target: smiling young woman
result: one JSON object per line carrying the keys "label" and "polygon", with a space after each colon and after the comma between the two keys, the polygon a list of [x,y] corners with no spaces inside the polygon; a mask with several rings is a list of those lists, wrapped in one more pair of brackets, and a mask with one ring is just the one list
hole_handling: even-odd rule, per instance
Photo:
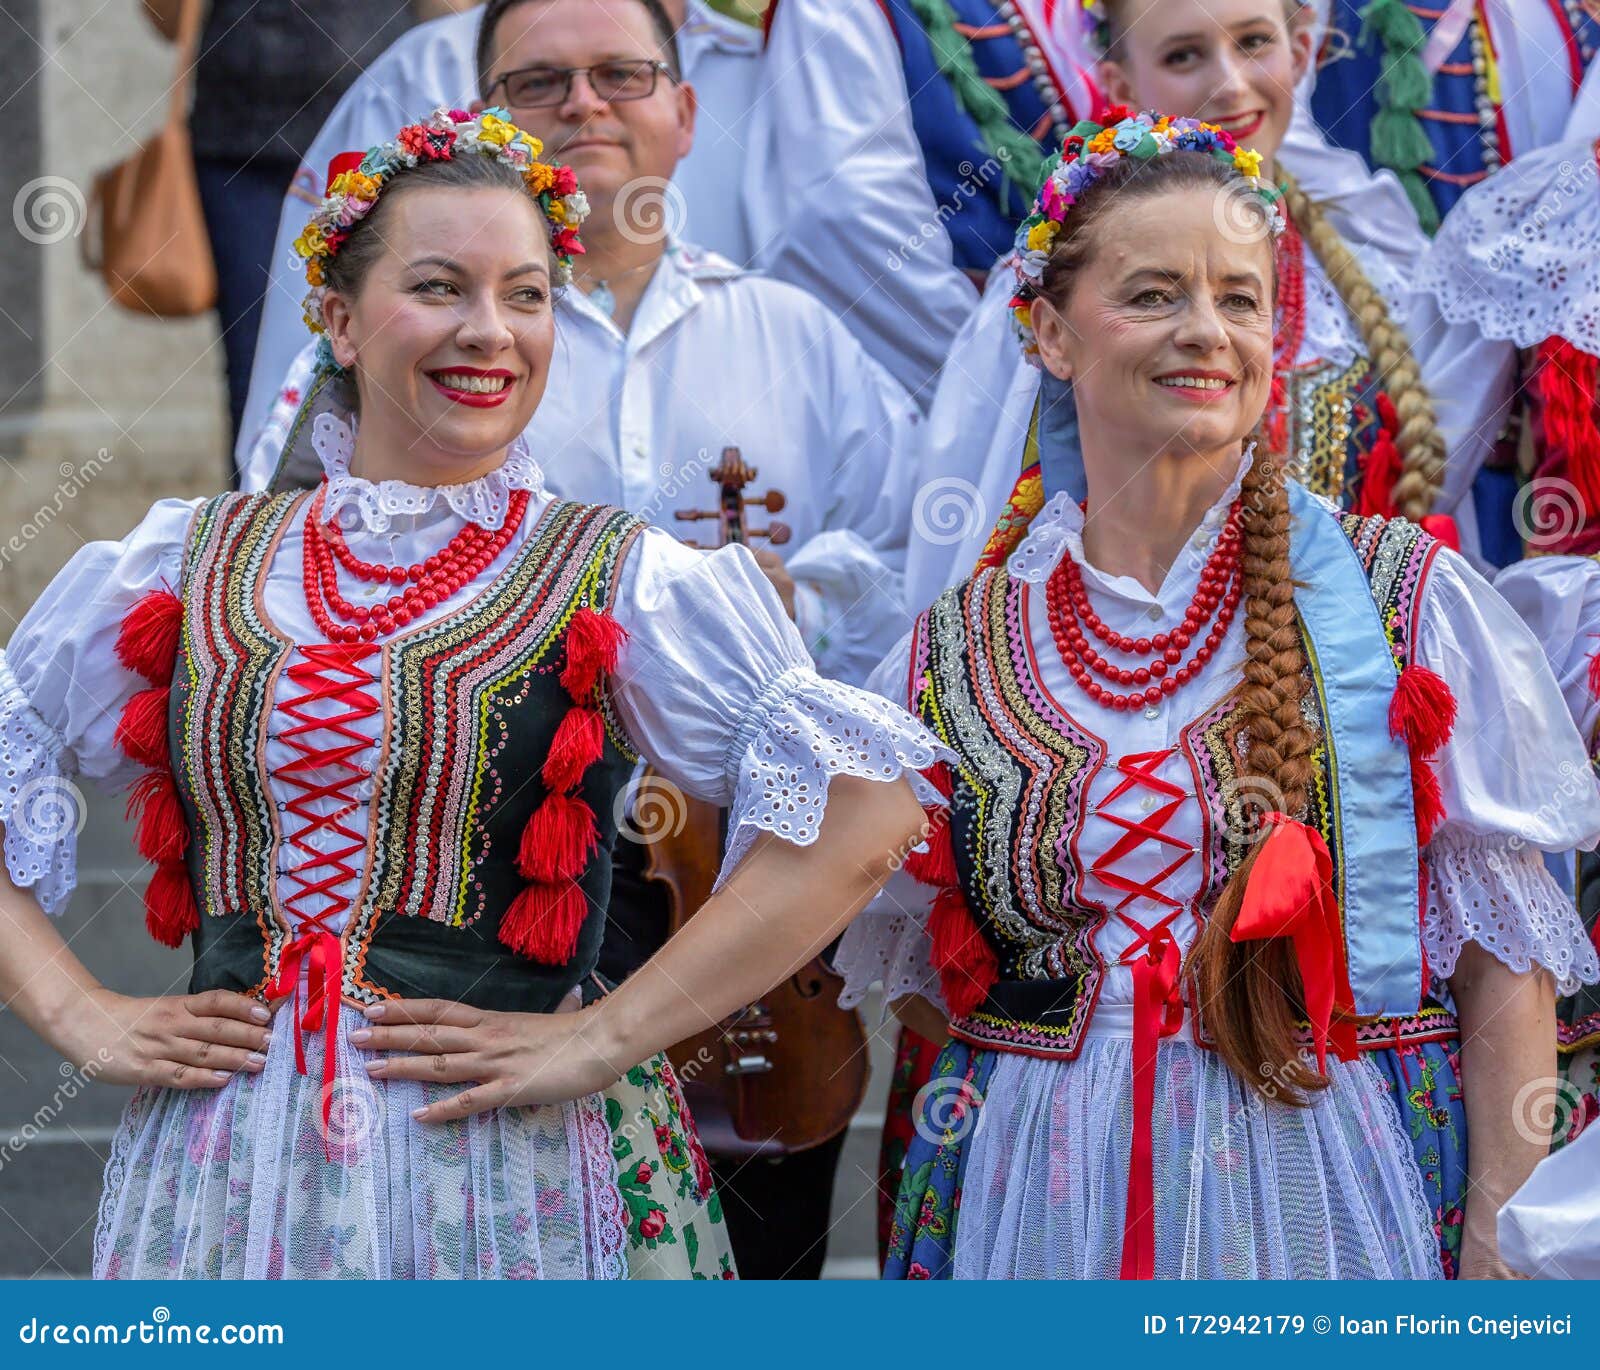
{"label": "smiling young woman", "polygon": [[[1073,384],[1087,497],[1055,494],[998,558],[934,603],[873,682],[921,716],[959,758],[927,777],[949,800],[949,815],[909,867],[923,893],[902,885],[847,931],[836,960],[855,991],[867,979],[938,1000],[949,1027],[906,1157],[886,1272],[899,1277],[1418,1278],[1499,1272],[1493,1215],[1543,1150],[1514,1127],[1513,1092],[1548,1074],[1554,987],[1600,978],[1600,965],[1537,852],[1600,834],[1600,799],[1588,791],[1554,815],[1522,777],[1585,762],[1537,645],[1481,577],[1412,522],[1346,515],[1286,476],[1259,437],[1273,382],[1274,234],[1282,230],[1279,199],[1229,133],[1200,121],[1144,115],[1075,130],[1019,235],[1017,324],[1048,373]],[[1516,719],[1517,773],[1482,753]]]}
{"label": "smiling young woman", "polygon": [[[333,169],[330,194],[300,238],[323,360],[299,423],[325,464],[315,491],[163,502],[122,542],[89,544],[46,591],[0,654],[0,997],[70,1061],[95,1063],[96,1079],[140,1086],[114,1138],[95,1240],[98,1277],[733,1277],[707,1164],[666,1060],[654,1053],[741,1008],[815,955],[871,895],[923,821],[906,772],[932,764],[940,749],[903,710],[820,677],[755,559],[740,545],[703,556],[619,509],[553,498],[522,434],[545,389],[555,336],[550,299],[568,280],[585,204],[573,175],[498,112],[443,111]],[[145,921],[160,942],[195,950],[189,993],[141,1000],[97,983],[51,926],[74,883],[73,827],[42,831],[29,808],[74,772],[132,785],[138,850],[153,863]],[[641,755],[671,784],[730,809],[724,883],[684,935],[609,1000],[593,976],[611,885],[611,853]]]}

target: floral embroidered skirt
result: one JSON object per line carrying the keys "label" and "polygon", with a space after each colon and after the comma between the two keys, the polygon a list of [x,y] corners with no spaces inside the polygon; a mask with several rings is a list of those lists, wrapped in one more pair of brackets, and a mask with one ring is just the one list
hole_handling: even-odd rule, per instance
{"label": "floral embroidered skirt", "polygon": [[[1458,1257],[1466,1182],[1465,1121],[1454,1044],[1428,1043],[1369,1053],[1341,1073],[1334,1095],[1303,1111],[1251,1102],[1237,1082],[1210,1076],[1227,1068],[1197,1049],[1176,1042],[1163,1046],[1154,1127],[1157,1162],[1157,1277],[1450,1277]],[[1042,1062],[950,1041],[939,1052],[915,1114],[889,1234],[884,1277],[920,1279],[1007,1274],[1116,1278],[1127,1177],[1127,1088],[1116,1083],[1129,1069],[1122,1043],[1092,1041],[1075,1063]],[[1161,1166],[1162,1154],[1187,1161]]]}
{"label": "floral embroidered skirt", "polygon": [[292,1032],[274,1032],[262,1072],[237,1076],[216,1091],[139,1090],[125,1112],[112,1145],[96,1229],[94,1271],[96,1278],[627,1278],[732,1278],[733,1266],[719,1206],[675,1078],[663,1057],[635,1069],[612,1090],[559,1106],[500,1109],[441,1126],[417,1123],[411,1110],[460,1090],[460,1086],[371,1080],[347,1034],[363,1022],[358,1010],[343,1005],[328,1129],[324,1136],[321,1040],[306,1039],[307,1074],[296,1072]]}

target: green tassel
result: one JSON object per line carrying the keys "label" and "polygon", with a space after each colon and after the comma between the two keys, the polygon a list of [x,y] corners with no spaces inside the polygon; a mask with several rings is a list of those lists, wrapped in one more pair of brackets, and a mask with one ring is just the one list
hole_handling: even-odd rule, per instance
{"label": "green tassel", "polygon": [[1427,184],[1417,170],[1433,157],[1433,146],[1416,113],[1430,102],[1433,82],[1419,56],[1427,37],[1420,21],[1401,0],[1374,0],[1359,12],[1362,26],[1359,42],[1365,45],[1375,38],[1381,45],[1380,107],[1374,115],[1369,133],[1372,162],[1396,172],[1425,232],[1435,233],[1439,226],[1439,215]]}
{"label": "green tassel", "polygon": [[1440,215],[1424,178],[1414,171],[1400,174],[1399,178],[1416,212],[1423,231],[1431,236],[1437,232],[1440,226]]}
{"label": "green tassel", "polygon": [[1432,145],[1416,116],[1407,109],[1383,109],[1374,116],[1371,129],[1372,160],[1397,172],[1413,172],[1433,155]]}
{"label": "green tassel", "polygon": [[1020,195],[1024,211],[1044,179],[1046,155],[1030,135],[1016,127],[1003,96],[983,79],[972,57],[969,44],[955,29],[957,17],[947,0],[909,0],[929,39],[940,74],[948,81],[962,109],[976,122],[986,153],[1000,163],[1003,183]]}
{"label": "green tassel", "polygon": [[1392,107],[1414,110],[1427,106],[1432,94],[1432,80],[1424,64],[1414,55],[1387,53],[1382,58],[1380,81],[1385,105]]}

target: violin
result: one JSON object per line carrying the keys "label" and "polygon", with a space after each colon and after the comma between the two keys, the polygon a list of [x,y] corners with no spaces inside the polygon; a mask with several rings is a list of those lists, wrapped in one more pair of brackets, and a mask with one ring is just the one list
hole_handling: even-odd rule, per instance
{"label": "violin", "polygon": [[[842,1132],[864,1099],[868,1078],[866,1039],[857,1013],[837,1007],[843,981],[818,956],[749,1006],[668,1050],[708,1152],[740,1158],[781,1156],[817,1146]],[[710,897],[726,844],[726,812],[679,793],[653,772],[647,770],[635,800],[641,811],[671,811],[675,822],[647,846],[644,875],[667,886],[670,931],[676,932]],[[735,447],[726,447],[709,475],[719,488],[716,508],[676,510],[678,522],[716,524],[717,546],[763,540],[773,546],[789,542],[789,526],[773,519],[758,529],[746,525],[746,510],[780,513],[787,503],[782,491],[746,494],[758,475]]]}

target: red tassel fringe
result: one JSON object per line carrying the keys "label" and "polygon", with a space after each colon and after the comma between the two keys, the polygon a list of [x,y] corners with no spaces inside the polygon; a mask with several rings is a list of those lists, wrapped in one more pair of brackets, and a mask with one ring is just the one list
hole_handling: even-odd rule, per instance
{"label": "red tassel fringe", "polygon": [[589,767],[601,758],[604,745],[604,724],[599,711],[589,707],[574,707],[567,712],[557,729],[540,775],[547,789],[556,792],[567,792],[576,789]]}
{"label": "red tassel fringe", "polygon": [[905,857],[904,870],[922,884],[938,887],[956,887],[960,885],[960,876],[956,864],[948,810],[928,808],[924,810],[927,824],[926,852],[911,852]]}
{"label": "red tassel fringe", "polygon": [[157,941],[171,948],[180,947],[186,936],[197,930],[199,923],[198,911],[187,869],[181,861],[159,862],[145,890],[146,928]]}
{"label": "red tassel fringe", "polygon": [[499,931],[500,940],[517,952],[545,964],[560,965],[569,961],[576,949],[578,937],[589,906],[582,889],[571,880],[552,883],[531,883],[516,898],[502,919]]}
{"label": "red tassel fringe", "polygon": [[1590,656],[1587,680],[1590,695],[1600,700],[1600,650]]}
{"label": "red tassel fringe", "polygon": [[1600,400],[1600,359],[1555,336],[1540,345],[1534,380],[1542,405],[1544,434],[1549,457],[1563,459],[1567,476],[1580,493],[1588,515],[1600,515],[1600,425],[1597,421],[1597,404]]}
{"label": "red tassel fringe", "polygon": [[565,638],[566,663],[559,679],[574,700],[585,701],[603,673],[616,669],[620,647],[626,636],[625,630],[608,614],[584,607],[576,611],[568,627]]}
{"label": "red tassel fringe", "polygon": [[523,833],[517,859],[518,871],[531,881],[545,883],[569,881],[580,875],[598,847],[599,837],[594,813],[582,798],[551,792],[530,819]]}
{"label": "red tassel fringe", "polygon": [[922,776],[946,799],[952,799],[954,792],[954,776],[949,763],[941,761],[921,772]]}
{"label": "red tassel fringe", "polygon": [[175,782],[168,771],[152,770],[144,773],[131,789],[126,811],[129,818],[137,817],[135,844],[140,855],[152,862],[182,862],[189,842],[187,823]]}
{"label": "red tassel fringe", "polygon": [[1449,686],[1438,674],[1414,662],[1400,672],[1389,710],[1389,726],[1392,737],[1405,741],[1411,752],[1430,759],[1450,740],[1457,714],[1457,703]]}
{"label": "red tassel fringe", "polygon": [[115,733],[115,741],[126,756],[145,767],[165,771],[170,769],[170,743],[168,732],[169,687],[159,686],[143,690],[133,695],[124,708]]}
{"label": "red tassel fringe", "polygon": [[1445,815],[1440,784],[1429,760],[1414,753],[1411,758],[1411,772],[1418,845],[1427,845]]}
{"label": "red tassel fringe", "polygon": [[933,964],[939,972],[946,1005],[955,1017],[965,1016],[977,1009],[1000,976],[997,956],[973,920],[962,892],[956,888],[946,888],[936,898],[929,917]]}
{"label": "red tassel fringe", "polygon": [[121,624],[115,646],[116,655],[123,665],[156,685],[170,684],[174,673],[183,620],[183,602],[169,589],[157,589],[147,593],[134,604]]}

